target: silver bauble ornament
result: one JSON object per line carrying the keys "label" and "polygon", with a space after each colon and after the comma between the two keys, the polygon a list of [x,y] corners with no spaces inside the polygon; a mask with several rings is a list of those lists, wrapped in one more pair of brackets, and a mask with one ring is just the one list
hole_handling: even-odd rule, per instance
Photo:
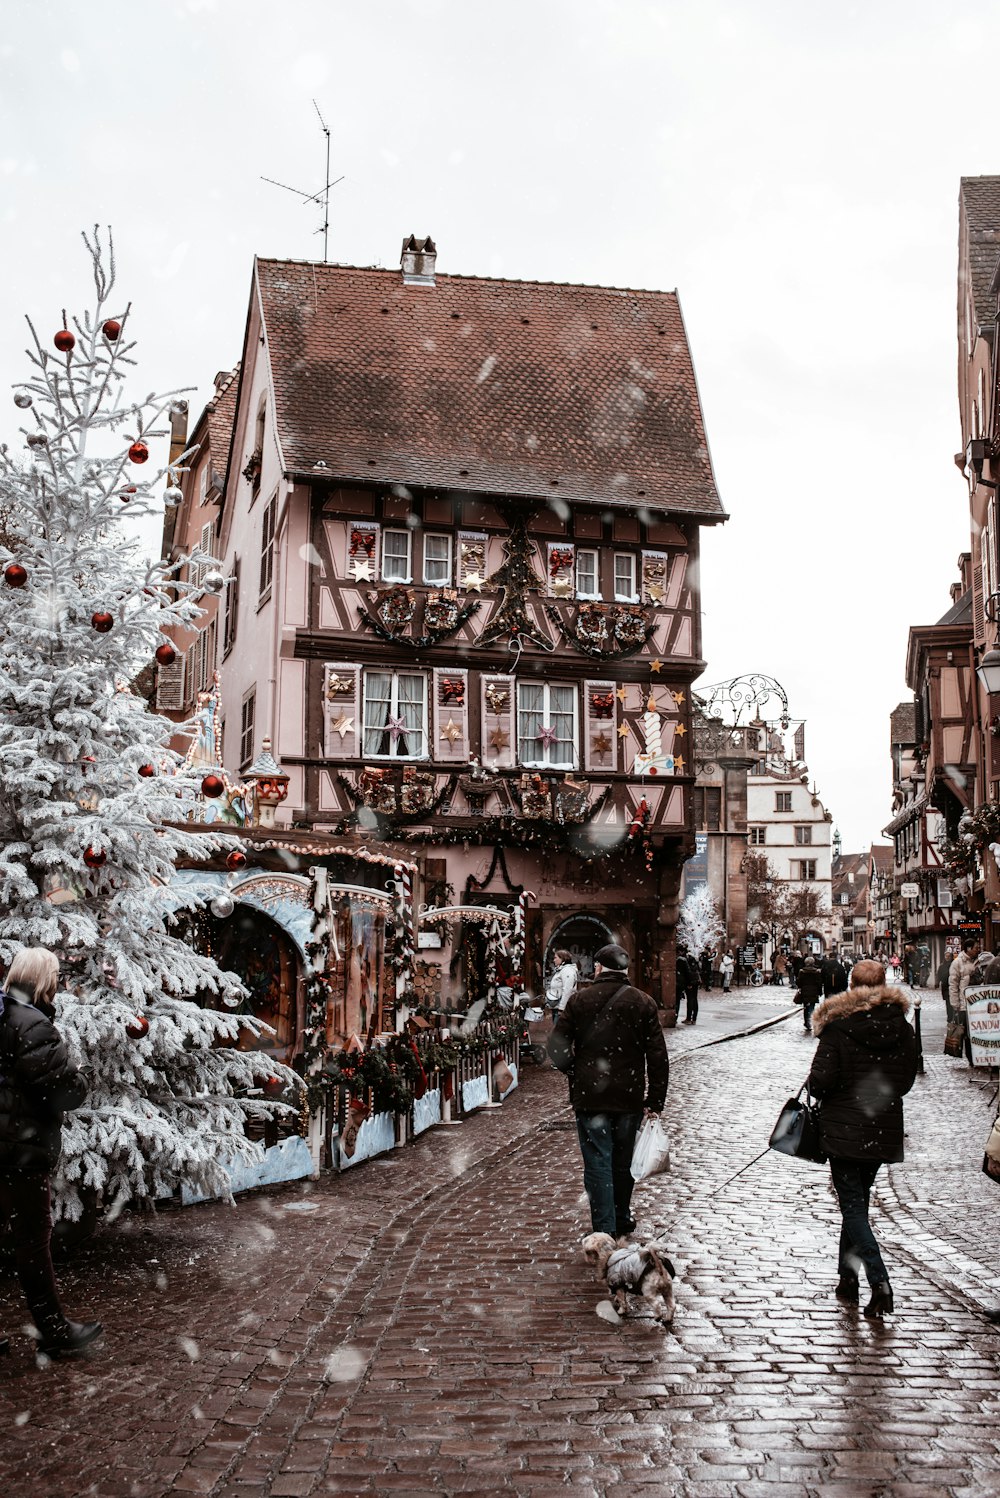
{"label": "silver bauble ornament", "polygon": [[164,503],[167,508],[172,508],[180,506],[183,497],[180,489],[172,487],[168,487],[164,493]]}
{"label": "silver bauble ornament", "polygon": [[45,448],[48,444],[47,436],[43,433],[36,432],[28,435],[27,439],[27,446],[34,448]]}
{"label": "silver bauble ornament", "polygon": [[225,919],[232,915],[235,907],[232,898],[227,894],[220,894],[211,900],[210,909],[213,915],[220,919]]}
{"label": "silver bauble ornament", "polygon": [[14,396],[15,405],[21,409],[26,409],[31,407],[33,403],[31,395],[25,392],[19,392]]}
{"label": "silver bauble ornament", "polygon": [[206,592],[217,594],[221,593],[225,587],[225,579],[222,574],[216,571],[210,571],[204,577],[202,581],[202,586]]}

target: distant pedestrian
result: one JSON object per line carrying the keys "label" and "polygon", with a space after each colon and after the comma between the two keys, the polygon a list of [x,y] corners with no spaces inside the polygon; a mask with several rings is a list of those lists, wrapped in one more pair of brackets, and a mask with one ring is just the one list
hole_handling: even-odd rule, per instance
{"label": "distant pedestrian", "polygon": [[953,951],[946,951],[943,959],[937,970],[936,977],[936,982],[941,992],[946,1008],[946,1018],[950,1022],[953,1016],[950,1002],[949,985],[950,971],[955,955]]}
{"label": "distant pedestrian", "polygon": [[788,970],[788,963],[786,955],[780,949],[774,956],[772,965],[773,977],[774,981],[777,986],[784,986]]}
{"label": "distant pedestrian", "polygon": [[[51,1257],[51,1218],[49,1176],[60,1158],[62,1113],[80,1107],[88,1090],[53,1022],[59,963],[54,953],[42,947],[23,949],[14,957],[6,978],[6,992],[0,992],[0,1221],[7,1221],[19,1281],[38,1333],[38,1350],[52,1357],[76,1353],[102,1333],[99,1323],[81,1324],[68,1320],[60,1304]],[[8,1340],[0,1337],[0,1353],[10,1350]]]}
{"label": "distant pedestrian", "polygon": [[826,957],[821,966],[824,999],[848,989],[848,972],[842,961],[832,952]]}
{"label": "distant pedestrian", "polygon": [[579,973],[570,952],[564,949],[558,949],[553,956],[553,971],[546,989],[546,1003],[548,1008],[557,1012],[565,1008],[570,996],[578,985]]}
{"label": "distant pedestrian", "polygon": [[982,951],[981,939],[977,937],[970,937],[963,940],[962,949],[951,965],[949,976],[949,996],[953,1020],[961,1020],[964,1029],[963,1048],[968,1064],[972,1064],[971,1044],[968,1032],[965,993],[967,988],[974,983],[977,963]]}
{"label": "distant pedestrian", "polygon": [[609,944],[595,953],[593,980],[578,987],[557,1019],[547,1048],[554,1064],[569,1075],[571,1103],[575,1111],[593,1231],[621,1237],[636,1228],[630,1209],[633,1181],[630,1168],[636,1133],[644,1116],[659,1116],[665,1104],[669,1075],[668,1056],[656,1006],[651,996],[629,985],[627,955],[622,948]]}
{"label": "distant pedestrian", "polygon": [[798,978],[803,962],[802,954],[796,951],[792,951],[789,956],[789,966],[792,976],[791,981],[797,986],[798,982]]}
{"label": "distant pedestrian", "polygon": [[706,992],[710,992],[713,985],[713,974],[715,955],[714,949],[709,949],[703,953],[700,961],[701,983]]}
{"label": "distant pedestrian", "polygon": [[731,951],[726,951],[720,962],[720,972],[723,992],[728,993],[731,989],[735,965],[735,961]]}
{"label": "distant pedestrian", "polygon": [[859,1302],[859,1268],[863,1265],[872,1294],[863,1314],[878,1319],[895,1309],[890,1280],[869,1220],[870,1193],[881,1164],[902,1161],[904,1130],[902,1098],[913,1087],[917,1064],[915,1035],[907,1019],[909,1000],[899,989],[887,987],[882,964],[864,961],[853,967],[850,990],[826,1000],[813,1021],[820,1038],[808,1080],[808,1089],[820,1102],[821,1133],[842,1215],[836,1295],[849,1303]]}
{"label": "distant pedestrian", "polygon": [[806,1033],[811,1033],[811,1024],[813,1012],[823,993],[823,974],[813,955],[805,958],[798,975],[798,1002],[802,1003],[803,1025]]}
{"label": "distant pedestrian", "polygon": [[684,1023],[693,1025],[697,1023],[698,1013],[699,970],[698,963],[690,954],[686,954],[685,962],[686,976],[683,990],[686,1004]]}

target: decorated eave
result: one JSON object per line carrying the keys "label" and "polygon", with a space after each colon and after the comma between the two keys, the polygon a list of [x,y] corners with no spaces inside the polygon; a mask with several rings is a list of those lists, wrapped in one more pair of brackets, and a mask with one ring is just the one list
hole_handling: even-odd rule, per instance
{"label": "decorated eave", "polygon": [[924,812],[928,804],[928,796],[922,792],[915,800],[903,807],[891,821],[882,830],[883,835],[893,836]]}

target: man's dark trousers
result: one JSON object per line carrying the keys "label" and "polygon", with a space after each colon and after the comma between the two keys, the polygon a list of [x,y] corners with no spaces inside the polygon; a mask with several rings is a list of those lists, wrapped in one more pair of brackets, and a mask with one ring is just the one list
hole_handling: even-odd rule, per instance
{"label": "man's dark trousers", "polygon": [[642,1120],[642,1114],[600,1113],[589,1114],[577,1113],[576,1117],[584,1170],[584,1183],[590,1206],[593,1232],[604,1232],[618,1238],[631,1228],[630,1200],[635,1183],[631,1174],[631,1163],[636,1135]]}

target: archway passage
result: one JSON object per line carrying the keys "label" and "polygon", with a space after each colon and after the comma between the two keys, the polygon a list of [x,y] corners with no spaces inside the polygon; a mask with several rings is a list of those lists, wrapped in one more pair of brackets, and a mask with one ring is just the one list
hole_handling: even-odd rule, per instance
{"label": "archway passage", "polygon": [[249,993],[240,1011],[250,1014],[271,1026],[275,1033],[255,1039],[247,1029],[241,1032],[240,1049],[265,1049],[286,1062],[291,1062],[296,1028],[296,996],[298,961],[292,941],[276,923],[260,911],[237,902],[233,914],[224,920],[209,915],[206,925],[209,949],[219,966],[237,973]]}
{"label": "archway passage", "polygon": [[581,981],[589,979],[593,974],[593,956],[601,947],[616,942],[617,938],[605,922],[590,914],[576,914],[565,919],[556,926],[546,947],[544,963],[544,979],[547,984],[553,970],[553,955],[558,950],[564,949],[570,952],[579,972]]}

